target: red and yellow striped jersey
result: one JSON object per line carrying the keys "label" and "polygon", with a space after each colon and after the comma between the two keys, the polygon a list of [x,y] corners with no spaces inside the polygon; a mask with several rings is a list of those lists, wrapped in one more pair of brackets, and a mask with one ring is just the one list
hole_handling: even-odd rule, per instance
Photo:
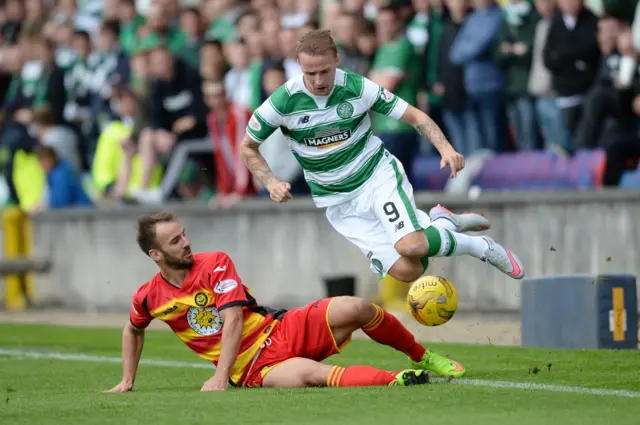
{"label": "red and yellow striped jersey", "polygon": [[141,286],[133,297],[133,304],[130,314],[130,320],[135,327],[146,328],[154,318],[164,321],[189,348],[201,357],[216,364],[220,357],[223,322],[220,311],[233,306],[242,306],[244,319],[241,345],[237,359],[230,373],[231,382],[238,386],[260,347],[270,334],[283,311],[277,311],[259,306],[250,291],[241,281],[229,256],[221,252],[195,254],[192,268],[182,287],[178,288],[171,284],[159,273],[150,281]]}

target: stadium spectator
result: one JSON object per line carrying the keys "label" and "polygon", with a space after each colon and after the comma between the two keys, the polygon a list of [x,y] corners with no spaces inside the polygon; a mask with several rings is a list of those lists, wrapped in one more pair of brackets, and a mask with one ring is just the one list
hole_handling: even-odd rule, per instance
{"label": "stadium spectator", "polygon": [[17,43],[24,23],[25,15],[25,9],[23,0],[6,0],[4,3],[4,22],[2,26],[2,35],[4,39],[8,44],[13,45]]}
{"label": "stadium spectator", "polygon": [[370,22],[365,21],[360,29],[360,31],[357,35],[356,41],[356,45],[358,50],[366,59],[370,70],[371,65],[373,62],[377,48],[377,43],[376,32],[374,24]]}
{"label": "stadium spectator", "polygon": [[119,41],[122,49],[127,55],[131,55],[134,51],[137,43],[137,38],[138,30],[144,25],[145,19],[136,12],[135,0],[118,0],[117,11],[117,18],[120,24],[120,32]]}
{"label": "stadium spectator", "polygon": [[46,23],[46,6],[44,0],[24,0],[25,12],[25,18],[23,24],[24,31],[37,33],[41,31]]}
{"label": "stadium spectator", "polygon": [[277,61],[282,59],[282,53],[279,36],[280,30],[281,30],[279,21],[271,19],[267,20],[263,18],[260,30],[266,54],[267,61]]}
{"label": "stadium spectator", "polygon": [[556,0],[535,0],[535,7],[541,18],[536,26],[532,55],[531,71],[529,76],[528,89],[529,94],[535,98],[536,120],[543,138],[545,148],[554,149],[560,148],[565,152],[572,150],[572,138],[568,127],[556,100],[556,93],[553,88],[551,71],[544,65],[543,53],[551,22],[556,10]]}
{"label": "stadium spectator", "polygon": [[88,59],[88,64],[91,71],[91,85],[93,126],[90,131],[90,152],[93,153],[99,132],[115,117],[108,102],[111,96],[112,85],[129,78],[129,68],[128,59],[118,44],[119,34],[119,23],[114,20],[107,20],[100,23],[95,40],[95,47]]}
{"label": "stadium spectator", "polygon": [[301,68],[297,60],[296,53],[296,44],[299,37],[299,31],[292,28],[282,28],[279,35],[283,63],[285,68],[287,80],[288,80],[298,75],[302,72]]}
{"label": "stadium spectator", "polygon": [[349,71],[362,75],[366,75],[369,71],[371,64],[371,60],[358,49],[357,42],[358,36],[364,23],[360,15],[353,13],[345,12],[338,15],[335,25],[336,29],[334,35],[338,51],[340,63],[340,68]]}
{"label": "stadium spectator", "polygon": [[53,43],[39,36],[25,35],[21,37],[20,46],[21,54],[25,60],[19,73],[14,74],[5,101],[5,113],[22,125],[29,125],[33,117],[31,108],[49,104],[55,115],[56,123],[63,123],[62,113],[66,95],[64,88],[64,72],[54,63],[54,51],[55,47]]}
{"label": "stadium spectator", "polygon": [[184,41],[179,51],[179,57],[183,59],[185,63],[195,69],[199,69],[200,65],[200,49],[202,44],[204,33],[204,25],[201,18],[199,10],[196,8],[185,8],[180,14],[180,28],[184,35]]}
{"label": "stadium spectator", "polygon": [[215,80],[223,79],[228,67],[223,49],[222,43],[217,40],[206,39],[203,43],[200,49],[200,59],[199,72],[202,79]]}
{"label": "stadium spectator", "polygon": [[225,43],[224,48],[225,56],[230,65],[230,69],[226,73],[224,79],[225,89],[233,103],[248,109],[256,103],[252,97],[260,95],[254,91],[251,80],[251,73],[249,68],[250,62],[249,50],[246,41],[242,39],[236,39]]}
{"label": "stadium spectator", "polygon": [[617,46],[621,23],[613,17],[604,17],[599,20],[597,37],[600,50],[602,54],[594,83],[589,89],[583,101],[583,114],[576,131],[575,144],[576,149],[584,148],[591,149],[596,148],[600,143],[604,132],[611,127],[607,124],[616,125],[615,118],[620,115],[617,89],[615,85],[619,72],[622,56]]}
{"label": "stadium spectator", "polygon": [[[147,191],[153,167],[160,161],[164,163],[169,162],[171,154],[177,144],[188,143],[202,144],[206,139],[207,131],[205,117],[206,113],[202,97],[199,75],[181,60],[174,57],[165,45],[158,39],[150,54],[150,65],[152,81],[148,92],[150,109],[148,116],[151,131],[140,133],[139,150],[143,164],[141,190],[137,195],[139,201],[155,203],[160,202],[169,194],[165,192]],[[169,187],[178,182],[175,175],[166,173],[164,177]]]}
{"label": "stadium spectator", "polygon": [[214,209],[221,208],[229,208],[246,196],[255,194],[251,174],[244,164],[239,152],[239,148],[244,136],[245,130],[252,112],[244,106],[226,98],[225,83],[210,81],[203,83],[203,95],[210,110],[207,120],[213,149],[217,183],[217,194],[210,201],[209,206]]}
{"label": "stadium spectator", "polygon": [[[409,23],[407,29],[407,36],[416,50],[417,54],[421,56],[420,83],[420,91],[417,98],[419,107],[428,112],[430,116],[443,131],[447,130],[443,120],[443,103],[444,86],[438,79],[437,71],[439,60],[441,40],[445,21],[449,19],[449,12],[441,0],[413,0],[412,3],[416,13],[414,17]],[[423,149],[431,154],[435,153],[435,148],[427,141],[420,141]]]}
{"label": "stadium spectator", "polygon": [[450,60],[449,52],[466,17],[470,11],[470,0],[445,0],[449,15],[445,21],[438,51],[439,55],[437,60],[436,79],[442,86],[442,100],[444,124],[451,142],[459,153],[467,156],[481,147],[480,132],[476,114],[466,94],[464,80],[464,67],[455,64]]}
{"label": "stadium spectator", "polygon": [[56,123],[50,107],[45,105],[34,110],[34,128],[40,145],[52,147],[57,152],[58,158],[68,163],[77,175],[81,175],[82,166],[82,162],[80,157],[79,142],[75,132],[66,126],[62,125]]}
{"label": "stadium spectator", "polygon": [[[417,58],[413,47],[404,33],[398,5],[390,5],[377,10],[376,27],[379,45],[370,73],[370,79],[374,82],[402,98],[410,104],[416,107],[419,82],[416,64]],[[409,125],[398,120],[377,114],[372,118],[374,130],[383,141],[386,147],[404,166],[410,182],[413,178],[413,162],[419,150],[419,140],[415,129]]]}
{"label": "stadium spectator", "polygon": [[[129,85],[124,83],[113,88],[111,101],[116,105],[114,111],[118,118],[112,121],[100,134],[92,166],[92,174],[93,184],[99,196],[111,199],[116,202],[130,202],[137,188],[141,187],[142,175],[142,164],[137,145],[141,132],[149,132],[147,118],[147,108],[141,100],[145,96]],[[159,164],[152,169],[149,185],[150,189],[158,187],[162,176],[162,168]]]}
{"label": "stadium spectator", "polygon": [[64,120],[75,128],[82,138],[82,144],[81,151],[85,161],[88,161],[91,154],[89,143],[93,126],[92,101],[92,79],[94,70],[89,62],[89,57],[91,53],[91,42],[90,35],[84,31],[76,31],[73,36],[72,46],[75,52],[75,59],[65,73],[65,83],[66,101],[63,114]]}
{"label": "stadium spectator", "polygon": [[574,139],[582,114],[582,106],[585,95],[595,80],[601,55],[597,39],[597,32],[598,20],[594,13],[584,6],[583,0],[558,0],[560,12],[552,19],[544,51],[544,64],[551,71],[553,88],[558,93],[557,102],[562,110],[565,120]]}
{"label": "stadium spectator", "polygon": [[638,69],[638,54],[633,45],[633,35],[630,29],[626,28],[619,33],[617,40],[617,49],[622,55],[619,71],[615,77],[614,85],[618,91],[616,97],[618,104],[616,108],[618,115],[617,120],[618,124],[610,134],[605,144],[605,149],[607,161],[605,174],[603,178],[605,186],[613,186],[618,184],[624,172],[637,169],[640,158],[640,77]]}
{"label": "stadium spectator", "polygon": [[158,40],[163,44],[173,53],[179,55],[185,39],[185,35],[178,27],[171,25],[172,21],[175,17],[171,16],[167,7],[161,2],[156,1],[151,3],[148,13],[145,25],[138,29],[138,33],[141,44],[150,39],[150,43]]}
{"label": "stadium spectator", "polygon": [[88,197],[82,185],[80,178],[75,172],[72,166],[68,164],[65,160],[61,159],[54,148],[50,146],[40,146],[37,150],[37,154],[42,168],[46,174],[47,188],[45,198],[42,204],[36,210],[76,207],[89,206],[93,204]]}
{"label": "stadium spectator", "polygon": [[464,71],[465,90],[473,108],[480,130],[481,147],[497,152],[504,149],[503,124],[502,114],[504,106],[502,96],[504,85],[504,76],[501,70],[490,57],[490,52],[499,35],[504,23],[503,13],[499,5],[493,0],[473,0],[474,9],[465,20],[453,44],[449,53],[451,61],[455,64],[463,66]]}
{"label": "stadium spectator", "polygon": [[535,31],[539,16],[532,5],[528,0],[510,0],[504,5],[505,15],[505,22],[499,34],[497,47],[494,51],[494,59],[504,72],[506,81],[505,90],[507,97],[507,110],[510,124],[515,128],[517,150],[522,151],[529,151],[534,150],[538,147],[537,136],[537,128],[535,118],[535,104],[528,92],[528,85],[531,66]]}
{"label": "stadium spectator", "polygon": [[253,35],[259,32],[260,28],[260,16],[256,10],[249,8],[237,19],[236,26],[237,30],[236,32],[238,37],[246,40]]}

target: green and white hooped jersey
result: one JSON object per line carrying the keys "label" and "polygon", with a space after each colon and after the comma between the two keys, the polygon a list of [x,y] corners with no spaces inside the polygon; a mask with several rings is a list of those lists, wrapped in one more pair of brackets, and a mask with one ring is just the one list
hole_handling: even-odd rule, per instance
{"label": "green and white hooped jersey", "polygon": [[355,197],[374,174],[384,157],[384,147],[382,141],[372,133],[369,110],[397,119],[402,116],[408,105],[405,101],[363,76],[338,69],[335,76],[335,85],[329,96],[314,96],[304,86],[302,74],[290,80],[273,93],[254,113],[247,126],[247,134],[258,143],[265,141],[277,128],[281,128],[294,155],[302,167],[316,206],[325,207],[343,202]]}

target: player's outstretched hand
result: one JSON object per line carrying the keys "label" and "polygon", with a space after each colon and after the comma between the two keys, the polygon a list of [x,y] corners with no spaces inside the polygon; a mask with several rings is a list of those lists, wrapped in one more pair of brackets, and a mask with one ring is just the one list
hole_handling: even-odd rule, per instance
{"label": "player's outstretched hand", "polygon": [[205,382],[201,389],[202,392],[213,391],[223,391],[227,389],[229,384],[228,382],[228,378],[224,378],[218,377],[215,375]]}
{"label": "player's outstretched hand", "polygon": [[274,201],[280,203],[287,202],[292,199],[292,195],[290,193],[291,186],[289,183],[275,180],[266,187],[270,194],[270,198]]}
{"label": "player's outstretched hand", "polygon": [[134,386],[130,383],[123,381],[122,381],[117,385],[109,390],[103,391],[107,393],[127,392],[131,391],[133,387]]}
{"label": "player's outstretched hand", "polygon": [[453,149],[450,149],[442,154],[441,164],[440,162],[441,169],[447,168],[447,165],[451,167],[451,178],[455,178],[457,176],[457,172],[464,168],[464,156],[457,152]]}

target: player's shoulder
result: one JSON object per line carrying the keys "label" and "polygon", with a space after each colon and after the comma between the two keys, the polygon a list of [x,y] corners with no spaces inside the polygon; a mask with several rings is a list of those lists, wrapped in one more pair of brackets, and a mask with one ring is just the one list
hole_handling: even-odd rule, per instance
{"label": "player's shoulder", "polygon": [[347,97],[355,99],[360,99],[366,90],[371,90],[373,82],[362,75],[349,71],[338,69],[336,72],[336,76],[335,81],[337,86],[342,86]]}
{"label": "player's shoulder", "polygon": [[159,272],[152,279],[144,283],[138,287],[133,296],[133,298],[139,300],[140,302],[149,296],[149,294],[153,292],[154,288],[157,288],[158,280],[162,278]]}
{"label": "player's shoulder", "polygon": [[268,98],[268,102],[273,109],[281,115],[285,115],[291,112],[291,110],[294,105],[291,101],[298,94],[303,92],[302,87],[302,74],[301,74],[290,79],[273,92]]}
{"label": "player's shoulder", "polygon": [[211,251],[207,252],[203,252],[195,254],[194,258],[196,262],[201,264],[205,267],[216,266],[221,264],[225,264],[231,261],[230,257],[227,253],[220,251]]}

